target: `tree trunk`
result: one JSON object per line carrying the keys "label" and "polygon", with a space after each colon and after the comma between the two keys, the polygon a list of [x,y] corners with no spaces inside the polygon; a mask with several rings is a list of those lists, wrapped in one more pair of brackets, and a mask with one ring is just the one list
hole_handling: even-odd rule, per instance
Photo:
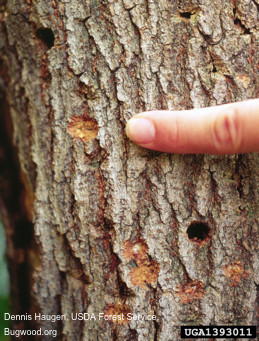
{"label": "tree trunk", "polygon": [[[126,138],[125,124],[134,113],[155,109],[183,110],[231,102],[258,97],[257,63],[259,59],[258,38],[258,1],[188,0],[181,1],[121,0],[22,1],[0,0],[0,25],[2,115],[6,123],[2,136],[2,194],[1,209],[6,228],[11,284],[12,314],[32,315],[32,320],[12,320],[13,328],[28,329],[57,330],[59,340],[180,340],[180,325],[256,325],[256,288],[258,268],[256,232],[258,225],[258,153],[226,156],[168,154],[149,151],[135,145]],[[65,320],[49,321],[35,318],[34,314],[65,315]],[[88,313],[89,320],[81,320],[77,313]],[[117,320],[105,320],[102,314],[117,316]],[[138,314],[137,319],[126,318],[127,314]],[[44,335],[39,339],[52,340],[51,336]],[[8,144],[11,134],[15,148]]]}

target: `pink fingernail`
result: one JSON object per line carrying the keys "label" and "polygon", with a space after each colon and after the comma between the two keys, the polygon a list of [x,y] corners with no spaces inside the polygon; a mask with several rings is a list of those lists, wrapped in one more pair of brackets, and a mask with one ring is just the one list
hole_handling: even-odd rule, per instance
{"label": "pink fingernail", "polygon": [[129,138],[134,142],[138,143],[139,144],[146,144],[150,143],[154,140],[155,136],[155,127],[152,121],[148,119],[140,118],[133,118],[128,121],[126,128],[126,133]]}

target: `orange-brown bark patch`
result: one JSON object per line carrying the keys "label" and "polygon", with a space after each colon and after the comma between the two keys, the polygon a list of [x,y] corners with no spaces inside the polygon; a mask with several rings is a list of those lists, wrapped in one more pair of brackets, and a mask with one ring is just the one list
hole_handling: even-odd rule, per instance
{"label": "orange-brown bark patch", "polygon": [[231,287],[232,286],[237,286],[240,281],[248,276],[248,271],[246,270],[244,270],[244,268],[241,262],[237,260],[231,264],[227,265],[228,266],[223,267],[224,272],[226,277],[231,279],[232,281]]}
{"label": "orange-brown bark patch", "polygon": [[193,302],[195,300],[202,300],[205,294],[204,288],[205,286],[202,282],[198,280],[194,280],[194,281],[181,284],[179,288],[175,293],[180,297],[181,303],[183,303],[185,304]]}
{"label": "orange-brown bark patch", "polygon": [[90,141],[96,137],[98,132],[98,127],[96,123],[93,119],[85,118],[81,116],[77,116],[75,115],[70,118],[70,122],[67,127],[69,134],[76,138],[80,139],[84,142]]}
{"label": "orange-brown bark patch", "polygon": [[138,286],[145,289],[147,284],[155,283],[157,280],[159,272],[159,264],[155,261],[153,260],[148,263],[150,264],[145,264],[138,267],[132,269],[129,274],[130,275],[130,279],[133,286]]}
{"label": "orange-brown bark patch", "polygon": [[119,324],[120,325],[129,323],[129,321],[127,318],[127,314],[132,312],[128,307],[123,305],[120,303],[116,304],[110,304],[104,309],[105,320],[111,322],[115,324]]}
{"label": "orange-brown bark patch", "polygon": [[138,266],[145,265],[143,264],[149,263],[148,258],[148,254],[147,256],[148,251],[148,247],[144,240],[141,240],[137,243],[136,243],[132,241],[128,241],[124,242],[123,247],[123,251],[124,257],[128,260],[134,259]]}

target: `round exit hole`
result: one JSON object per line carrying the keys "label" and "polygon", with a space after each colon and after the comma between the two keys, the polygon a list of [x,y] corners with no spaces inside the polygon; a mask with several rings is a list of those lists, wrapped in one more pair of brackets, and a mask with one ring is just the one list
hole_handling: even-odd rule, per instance
{"label": "round exit hole", "polygon": [[39,28],[36,32],[36,34],[37,38],[38,38],[44,42],[48,49],[51,49],[49,48],[53,47],[55,38],[53,32],[50,28]]}
{"label": "round exit hole", "polygon": [[194,221],[190,224],[187,230],[188,239],[199,244],[203,244],[208,240],[209,234],[210,229],[207,223]]}

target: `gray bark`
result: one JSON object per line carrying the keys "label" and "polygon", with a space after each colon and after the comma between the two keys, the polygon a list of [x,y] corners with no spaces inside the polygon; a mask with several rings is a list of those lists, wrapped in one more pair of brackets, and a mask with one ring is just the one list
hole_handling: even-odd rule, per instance
{"label": "gray bark", "polygon": [[[4,197],[1,205],[8,238],[8,254],[12,277],[13,313],[32,313],[52,314],[91,313],[156,315],[157,321],[134,320],[123,323],[100,320],[80,321],[26,321],[26,325],[58,330],[60,340],[180,340],[179,327],[183,325],[256,324],[256,284],[258,280],[257,236],[258,220],[258,153],[226,156],[166,154],[144,150],[130,142],[125,135],[125,124],[134,113],[155,109],[181,110],[215,105],[258,97],[257,63],[259,59],[258,38],[258,1],[189,0],[181,1],[122,0],[90,1],[7,0],[0,2],[0,17],[1,81],[6,97],[3,113],[8,123],[11,116],[13,128],[12,138],[18,154],[20,171],[15,173],[21,188],[14,196],[18,204],[13,215],[10,202]],[[24,289],[30,299],[26,304],[22,302],[18,271],[26,269],[27,282]],[[17,245],[14,240],[23,234],[34,241]],[[14,321],[13,325],[17,328],[24,322]],[[6,181],[12,186],[13,182],[6,176]]]}

